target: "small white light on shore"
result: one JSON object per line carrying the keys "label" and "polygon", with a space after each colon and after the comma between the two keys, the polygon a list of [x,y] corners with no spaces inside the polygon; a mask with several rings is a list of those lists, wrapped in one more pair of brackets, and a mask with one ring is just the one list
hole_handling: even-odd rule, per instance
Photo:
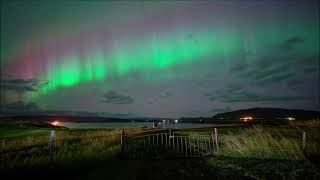
{"label": "small white light on shore", "polygon": [[295,118],[291,117],[286,118],[290,121],[295,120]]}

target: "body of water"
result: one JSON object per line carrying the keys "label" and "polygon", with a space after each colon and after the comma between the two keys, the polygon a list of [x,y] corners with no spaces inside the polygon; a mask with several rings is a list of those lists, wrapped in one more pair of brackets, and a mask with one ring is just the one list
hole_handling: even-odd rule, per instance
{"label": "body of water", "polygon": [[[118,128],[137,127],[146,127],[151,128],[153,127],[153,123],[151,122],[138,122],[118,123],[114,122],[110,123],[83,123],[67,122],[63,122],[59,125],[62,126],[73,129],[94,129],[113,128]],[[180,123],[176,124],[162,124],[162,128],[192,128],[211,127],[216,126],[218,125],[212,124],[207,124],[189,123]]]}

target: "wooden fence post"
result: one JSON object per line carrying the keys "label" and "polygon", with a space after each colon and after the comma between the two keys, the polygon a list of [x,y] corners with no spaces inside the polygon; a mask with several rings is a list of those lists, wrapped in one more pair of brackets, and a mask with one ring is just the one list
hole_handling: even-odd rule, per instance
{"label": "wooden fence post", "polygon": [[55,130],[51,130],[50,133],[50,150],[49,154],[50,156],[50,160],[53,161],[55,160]]}
{"label": "wooden fence post", "polygon": [[169,143],[169,147],[170,147],[172,143],[171,142],[171,136],[172,132],[170,127],[169,131],[169,135],[168,139]]}
{"label": "wooden fence post", "polygon": [[123,153],[125,149],[125,146],[124,148],[125,144],[125,133],[123,129],[121,132],[121,152]]}
{"label": "wooden fence post", "polygon": [[212,144],[213,149],[215,146],[215,141],[214,132],[213,130],[211,134]]}
{"label": "wooden fence post", "polygon": [[217,128],[214,128],[215,142],[217,148],[219,148],[218,136],[218,132]]}
{"label": "wooden fence post", "polygon": [[303,138],[302,136],[303,144],[303,149],[305,149],[306,143],[306,131],[303,131]]}

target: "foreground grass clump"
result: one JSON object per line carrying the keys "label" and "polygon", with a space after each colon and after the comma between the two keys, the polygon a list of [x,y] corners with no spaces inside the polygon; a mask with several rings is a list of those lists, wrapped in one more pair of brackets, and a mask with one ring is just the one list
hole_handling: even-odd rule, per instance
{"label": "foreground grass clump", "polygon": [[293,160],[307,160],[302,149],[302,141],[298,139],[287,137],[279,132],[275,134],[263,129],[264,128],[255,127],[254,128],[245,130],[239,134],[235,135],[234,134],[224,135],[222,138],[223,143],[223,147],[218,150],[215,154],[220,155],[233,157],[240,158],[268,159]]}

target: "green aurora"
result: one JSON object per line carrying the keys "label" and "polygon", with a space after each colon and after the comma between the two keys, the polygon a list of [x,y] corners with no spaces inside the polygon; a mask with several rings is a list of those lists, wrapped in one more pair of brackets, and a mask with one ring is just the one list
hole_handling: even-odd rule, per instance
{"label": "green aurora", "polygon": [[[2,77],[9,75],[15,79],[35,79],[46,83],[40,83],[36,90],[27,90],[21,96],[23,101],[35,102],[43,108],[52,107],[59,109],[59,103],[65,103],[63,99],[55,98],[63,92],[78,94],[83,88],[97,87],[100,93],[104,89],[112,90],[121,87],[129,88],[128,93],[138,91],[132,84],[145,88],[140,93],[151,91],[151,86],[173,87],[188,81],[202,84],[198,87],[187,87],[191,92],[200,91],[203,95],[210,94],[206,107],[210,106],[214,94],[218,94],[229,86],[243,84],[242,90],[248,86],[250,91],[284,95],[287,90],[291,96],[304,97],[310,94],[316,94],[317,80],[317,59],[319,55],[319,27],[318,10],[308,4],[294,2],[287,7],[282,3],[269,3],[265,5],[255,4],[235,6],[222,2],[202,3],[190,2],[123,4],[119,3],[108,3],[104,6],[93,3],[89,7],[79,4],[75,5],[71,3],[63,7],[58,4],[52,6],[41,4],[37,5],[27,4],[20,6],[12,2],[7,2],[5,11],[2,15],[3,24],[1,43],[8,46],[1,47],[2,71]],[[307,83],[299,88],[290,84],[299,82]],[[281,87],[275,88],[277,81],[285,84],[289,87]],[[312,92],[308,92],[301,87],[312,85]],[[223,106],[219,109],[231,109],[225,102],[220,101]],[[147,97],[142,101],[146,102],[157,98]],[[74,15],[69,10],[70,6],[74,8]],[[26,24],[30,19],[35,21],[30,24]],[[21,20],[23,12],[25,12],[25,19]],[[238,102],[232,98],[227,102]],[[53,15],[59,9],[60,15]],[[262,94],[264,99],[268,99],[266,94]],[[249,97],[258,97],[260,96],[255,94]],[[289,99],[285,97],[271,99]],[[240,97],[245,101],[247,97]],[[100,104],[98,109],[104,106]],[[13,13],[19,11],[18,15]]]}

